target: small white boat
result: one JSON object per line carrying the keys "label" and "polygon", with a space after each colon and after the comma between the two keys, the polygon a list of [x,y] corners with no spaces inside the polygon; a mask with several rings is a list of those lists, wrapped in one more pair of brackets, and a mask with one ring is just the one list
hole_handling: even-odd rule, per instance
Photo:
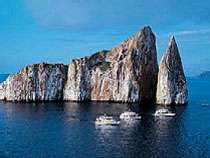
{"label": "small white boat", "polygon": [[120,115],[120,119],[125,121],[129,121],[141,119],[141,115],[140,117],[137,113],[129,111],[127,111],[125,112]]}
{"label": "small white boat", "polygon": [[95,124],[98,125],[119,125],[120,123],[120,121],[118,121],[114,120],[112,116],[108,116],[104,115],[102,116],[101,116],[97,118],[96,117]]}
{"label": "small white boat", "polygon": [[167,109],[160,109],[156,111],[154,115],[155,116],[167,116],[171,117],[177,115],[175,113],[171,112]]}
{"label": "small white boat", "polygon": [[200,105],[205,106],[209,106],[210,104],[206,103],[203,103]]}

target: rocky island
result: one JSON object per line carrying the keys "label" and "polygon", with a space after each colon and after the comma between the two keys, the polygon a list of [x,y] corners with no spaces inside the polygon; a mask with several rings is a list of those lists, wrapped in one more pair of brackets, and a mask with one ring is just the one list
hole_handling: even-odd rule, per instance
{"label": "rocky island", "polygon": [[163,105],[178,104],[185,104],[187,101],[187,92],[186,81],[179,52],[174,37],[171,39],[168,47],[161,61],[158,72],[158,67],[156,45],[156,39],[154,34],[149,26],[142,29],[136,34],[110,50],[102,50],[90,56],[79,59],[73,59],[68,66],[61,64],[39,64],[29,65],[19,72],[17,74],[11,75],[0,85],[0,99],[8,101],[24,101],[28,102],[35,101],[53,101],[57,100],[74,101],[101,101],[124,102],[140,102],[149,101],[156,102]]}
{"label": "rocky island", "polygon": [[203,72],[197,76],[196,75],[197,78],[206,79],[210,79],[210,71],[207,71]]}

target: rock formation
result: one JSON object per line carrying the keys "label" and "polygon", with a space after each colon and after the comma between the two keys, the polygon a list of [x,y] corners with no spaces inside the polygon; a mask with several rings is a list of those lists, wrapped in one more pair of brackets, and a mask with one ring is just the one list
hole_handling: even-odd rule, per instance
{"label": "rock formation", "polygon": [[4,93],[3,84],[0,84],[0,100],[3,100],[4,98]]}
{"label": "rock formation", "polygon": [[62,64],[48,64],[45,63],[41,64],[37,64],[31,65],[26,67],[16,74],[12,75],[11,74],[3,84],[3,94],[1,93],[2,98],[8,101],[24,101],[28,102],[33,101],[46,101],[61,100],[63,96],[63,89],[65,82],[67,78],[67,71],[68,67]]}
{"label": "rock formation", "polygon": [[170,104],[183,104],[187,103],[187,99],[188,93],[187,89],[186,80],[183,69],[181,60],[176,42],[174,37],[173,36],[170,40],[168,47],[162,59],[159,67],[158,80],[157,88],[156,99],[157,104],[169,105]]}
{"label": "rock formation", "polygon": [[64,90],[64,100],[77,101],[94,100],[99,101],[134,102],[148,100],[155,100],[155,95],[157,80],[158,67],[156,53],[156,41],[155,36],[152,31],[150,27],[144,27],[141,31],[134,36],[125,41],[120,45],[114,48],[109,51],[101,51],[91,56],[79,59],[75,59],[70,63],[68,71],[68,78],[67,83]]}
{"label": "rock formation", "polygon": [[118,46],[110,50],[104,50],[96,53],[90,56],[79,59],[73,59],[69,65],[69,68],[62,64],[36,64],[28,66],[16,74],[10,75],[4,83],[0,84],[0,100],[15,101],[24,101],[28,102],[33,101],[54,101],[58,100],[77,101],[103,101],[126,102],[131,102],[154,101],[156,96],[156,103],[165,105],[174,104],[186,104],[188,92],[187,91],[186,80],[183,69],[181,60],[175,39],[171,38],[169,45],[161,61],[158,74],[158,68],[156,48],[156,39],[150,27],[144,27],[140,32],[128,39]]}

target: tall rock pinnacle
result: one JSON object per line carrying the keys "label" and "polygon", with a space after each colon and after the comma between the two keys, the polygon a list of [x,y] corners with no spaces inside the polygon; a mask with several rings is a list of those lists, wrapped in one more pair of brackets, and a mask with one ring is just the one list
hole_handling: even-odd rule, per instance
{"label": "tall rock pinnacle", "polygon": [[180,57],[178,48],[174,37],[171,37],[168,47],[166,51],[161,60],[160,66],[159,67],[158,80],[156,98],[156,103],[159,104],[165,105],[176,104],[178,105],[187,103],[188,92],[187,89],[186,80],[183,69],[181,59]]}
{"label": "tall rock pinnacle", "polygon": [[156,40],[151,28],[147,26],[142,29],[139,33],[128,39],[118,46],[114,48],[109,51],[101,51],[94,54],[88,57],[77,59],[72,60],[69,66],[67,83],[64,90],[64,100],[77,101],[92,100],[101,101],[134,102],[146,100],[154,100],[157,81],[158,66],[157,62],[156,47]]}

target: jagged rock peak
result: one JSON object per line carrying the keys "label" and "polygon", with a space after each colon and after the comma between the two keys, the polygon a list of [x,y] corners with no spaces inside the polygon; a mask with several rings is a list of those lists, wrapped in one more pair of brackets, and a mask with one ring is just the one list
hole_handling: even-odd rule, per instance
{"label": "jagged rock peak", "polygon": [[178,47],[174,36],[171,36],[169,42],[168,47],[169,51],[167,52],[172,53],[176,53],[178,57],[180,56],[179,53]]}
{"label": "jagged rock peak", "polygon": [[183,68],[181,59],[177,45],[174,35],[170,39],[168,46],[162,58],[159,66],[158,81],[157,87],[156,100],[157,104],[167,105],[174,104],[183,104],[187,103],[188,92],[187,89],[186,80]]}
{"label": "jagged rock peak", "polygon": [[156,50],[156,41],[155,36],[152,31],[150,27],[144,27],[141,31],[124,41],[119,46],[115,47],[109,51],[102,51],[91,56],[84,58],[74,60],[70,63],[68,73],[68,80],[64,90],[64,100],[84,101],[85,100],[109,101],[132,102],[141,101],[145,99],[151,100],[155,98],[155,94],[158,69]]}
{"label": "jagged rock peak", "polygon": [[143,33],[149,33],[153,34],[152,30],[150,26],[145,26],[135,35],[139,36]]}
{"label": "jagged rock peak", "polygon": [[[152,30],[150,26],[146,26],[144,27],[138,32],[126,40],[122,42],[122,45],[126,45],[127,43],[131,43],[140,41],[144,39],[145,41],[145,39],[149,40],[148,42],[152,39],[156,40],[155,37],[154,32],[153,34]],[[119,47],[118,45],[117,47]]]}

